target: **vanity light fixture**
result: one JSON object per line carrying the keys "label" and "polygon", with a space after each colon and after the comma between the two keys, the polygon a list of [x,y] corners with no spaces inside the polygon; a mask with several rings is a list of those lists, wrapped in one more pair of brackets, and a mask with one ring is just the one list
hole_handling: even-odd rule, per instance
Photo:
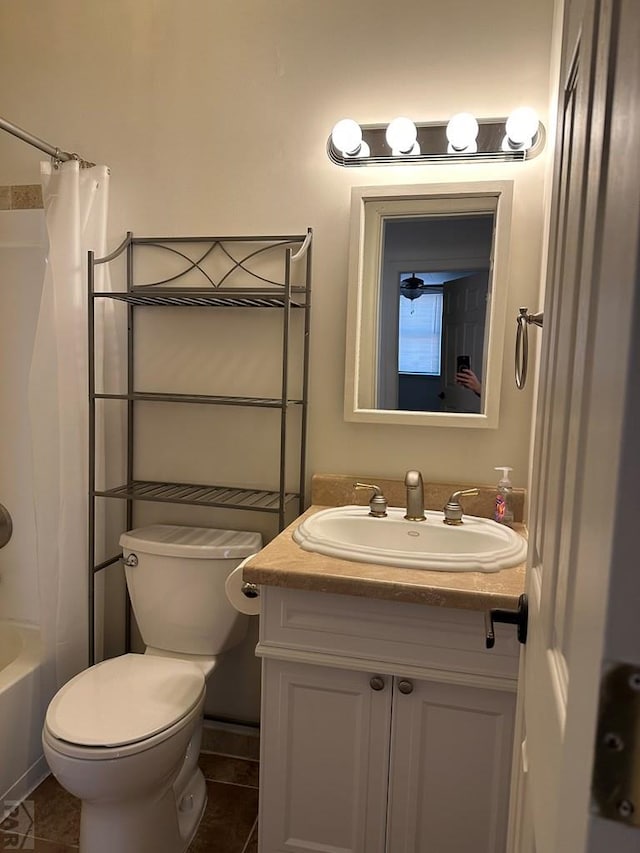
{"label": "vanity light fixture", "polygon": [[332,131],[331,138],[331,142],[335,149],[341,153],[343,157],[366,157],[370,156],[369,146],[363,142],[363,136],[361,127],[354,120],[346,118],[337,122]]}
{"label": "vanity light fixture", "polygon": [[447,125],[446,132],[448,143],[447,153],[452,154],[473,153],[477,153],[477,138],[479,130],[478,122],[472,114],[467,112],[462,112],[453,116]]}
{"label": "vanity light fixture", "polygon": [[392,120],[387,127],[385,134],[386,141],[391,149],[392,156],[413,156],[421,154],[420,147],[417,141],[417,127],[411,119],[404,117],[397,117]]}
{"label": "vanity light fixture", "polygon": [[518,150],[523,149],[527,150],[531,148],[539,128],[539,119],[536,112],[532,108],[526,107],[520,107],[512,112],[508,118],[505,125],[506,134],[503,143],[503,150]]}
{"label": "vanity light fixture", "polygon": [[518,107],[508,118],[478,119],[469,112],[458,113],[447,122],[431,122],[417,123],[404,116],[397,117],[387,125],[378,124],[360,125],[353,119],[343,119],[335,125],[327,142],[327,155],[333,163],[340,166],[410,165],[474,163],[496,161],[524,161],[536,156],[542,151],[545,141],[545,130],[535,111],[529,107]]}

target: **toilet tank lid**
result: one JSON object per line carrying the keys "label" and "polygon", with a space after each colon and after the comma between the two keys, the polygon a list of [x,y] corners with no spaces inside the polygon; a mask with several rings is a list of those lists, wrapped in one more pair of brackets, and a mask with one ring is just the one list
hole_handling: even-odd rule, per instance
{"label": "toilet tank lid", "polygon": [[119,542],[122,547],[131,551],[166,556],[202,559],[240,559],[256,553],[262,548],[262,535],[256,532],[240,531],[177,525],[155,524],[126,532],[121,535]]}

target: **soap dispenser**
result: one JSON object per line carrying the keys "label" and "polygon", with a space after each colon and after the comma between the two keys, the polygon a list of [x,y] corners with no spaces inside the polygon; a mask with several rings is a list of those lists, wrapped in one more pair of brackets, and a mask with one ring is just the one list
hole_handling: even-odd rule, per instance
{"label": "soap dispenser", "polygon": [[499,523],[512,527],[514,517],[513,510],[513,489],[509,474],[512,470],[512,467],[502,466],[498,466],[494,469],[504,472],[497,485],[496,492],[494,514],[494,520]]}

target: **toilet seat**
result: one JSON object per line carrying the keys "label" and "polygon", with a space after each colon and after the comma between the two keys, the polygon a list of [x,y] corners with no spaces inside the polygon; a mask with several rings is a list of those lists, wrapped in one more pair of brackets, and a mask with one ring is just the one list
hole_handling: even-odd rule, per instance
{"label": "toilet seat", "polygon": [[45,725],[49,735],[59,741],[82,748],[119,748],[141,744],[174,727],[201,702],[205,689],[205,678],[200,667],[188,661],[133,654],[128,654],[100,663],[80,673],[60,689],[47,709]]}

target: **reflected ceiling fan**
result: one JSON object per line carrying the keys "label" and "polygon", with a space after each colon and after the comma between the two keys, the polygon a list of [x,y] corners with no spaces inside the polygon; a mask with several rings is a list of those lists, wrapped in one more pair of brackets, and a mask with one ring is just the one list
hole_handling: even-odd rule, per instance
{"label": "reflected ceiling fan", "polygon": [[430,288],[423,280],[412,273],[411,276],[401,281],[400,288],[401,295],[412,301],[418,298],[426,292]]}

